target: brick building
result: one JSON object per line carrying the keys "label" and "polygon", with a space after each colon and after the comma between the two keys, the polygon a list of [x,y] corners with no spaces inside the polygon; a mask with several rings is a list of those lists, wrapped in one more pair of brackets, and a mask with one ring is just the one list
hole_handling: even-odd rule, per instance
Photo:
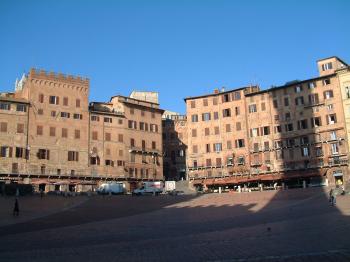
{"label": "brick building", "polygon": [[187,164],[189,178],[193,180],[195,184],[200,184],[210,187],[253,184],[257,185],[262,184],[268,185],[277,182],[291,185],[310,184],[322,182],[333,184],[340,184],[349,182],[348,162],[349,158],[348,132],[350,123],[344,120],[349,118],[350,76],[348,65],[336,56],[318,61],[320,76],[302,81],[292,81],[282,86],[261,90],[256,86],[245,87],[229,91],[217,90],[212,94],[185,98],[188,120],[188,145]]}
{"label": "brick building", "polygon": [[1,175],[3,180],[15,179],[24,182],[39,185],[45,190],[83,190],[88,185],[97,185],[100,181],[111,180],[125,181],[127,186],[133,187],[138,181],[147,180],[162,180],[162,132],[161,117],[163,112],[155,100],[159,97],[152,92],[152,102],[121,96],[113,96],[109,103],[94,102],[89,104],[88,98],[89,92],[89,80],[78,77],[68,76],[31,69],[29,73],[16,83],[16,89],[14,93],[8,93],[0,95],[0,116],[1,130],[0,134],[1,152]]}
{"label": "brick building", "polygon": [[164,178],[167,180],[176,180],[188,179],[186,175],[187,174],[186,169],[187,140],[187,117],[174,112],[165,111],[163,115],[162,123],[163,127],[163,141],[164,163]]}

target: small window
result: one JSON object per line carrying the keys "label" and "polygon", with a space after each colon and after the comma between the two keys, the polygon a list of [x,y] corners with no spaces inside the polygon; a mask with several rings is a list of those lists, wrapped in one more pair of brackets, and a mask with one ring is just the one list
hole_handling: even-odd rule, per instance
{"label": "small window", "polygon": [[237,91],[233,93],[233,100],[240,100],[241,99],[241,95],[240,91]]}
{"label": "small window", "polygon": [[215,135],[219,135],[220,131],[219,132],[219,128],[220,127],[216,126],[214,128],[214,133]]}
{"label": "small window", "polygon": [[63,97],[63,106],[68,106],[68,97]]}
{"label": "small window", "polygon": [[123,134],[118,134],[118,142],[123,142]]}
{"label": "small window", "polygon": [[92,140],[98,140],[98,132],[96,131],[92,131]]}
{"label": "small window", "polygon": [[112,118],[110,117],[104,117],[104,122],[107,123],[112,123]]}
{"label": "small window", "polygon": [[21,104],[17,104],[16,109],[16,111],[22,112],[26,112],[27,110],[27,109],[26,105]]}
{"label": "small window", "polygon": [[278,108],[278,101],[277,100],[273,100],[273,106],[274,108]]}
{"label": "small window", "polygon": [[52,137],[56,136],[56,128],[54,127],[50,127],[50,136],[54,136]]}
{"label": "small window", "polygon": [[216,120],[220,117],[219,116],[218,112],[214,112],[214,120]]}
{"label": "small window", "polygon": [[236,122],[236,131],[241,131],[241,122]]}
{"label": "small window", "polygon": [[17,133],[24,133],[24,124],[20,123],[18,123],[17,126]]}
{"label": "small window", "polygon": [[198,115],[194,114],[196,115],[193,115],[191,116],[192,122],[198,122]]}
{"label": "small window", "polygon": [[251,104],[253,105],[249,105],[249,113],[253,113],[257,112],[257,109],[256,104]]}
{"label": "small window", "polygon": [[68,161],[77,161],[75,162],[79,161],[79,152],[75,151],[68,151]]}
{"label": "small window", "polygon": [[314,89],[316,86],[316,82],[311,82],[309,83],[308,84],[308,88],[310,89]]}
{"label": "small window", "polygon": [[80,114],[74,113],[73,118],[77,120],[82,120],[83,116],[82,118],[82,114]]}
{"label": "small window", "polygon": [[7,123],[5,122],[1,122],[0,125],[0,131],[3,132],[7,132]]}
{"label": "small window", "polygon": [[11,110],[11,104],[9,103],[0,103],[0,109],[3,110]]}
{"label": "small window", "polygon": [[68,129],[66,128],[62,128],[62,130],[61,134],[62,138],[67,138],[68,136]]}
{"label": "small window", "polygon": [[81,104],[81,100],[80,99],[76,99],[76,108],[80,108]]}
{"label": "small window", "polygon": [[203,106],[208,106],[208,99],[203,99]]}
{"label": "small window", "polygon": [[197,130],[196,129],[192,129],[192,137],[197,137]]}
{"label": "small window", "polygon": [[75,139],[80,139],[80,130],[76,129],[75,132]]}
{"label": "small window", "polygon": [[37,155],[38,159],[44,159],[49,160],[50,158],[50,150],[44,149],[39,149]]}
{"label": "small window", "polygon": [[39,136],[43,135],[43,126],[39,126],[38,124],[37,129],[37,135],[41,135]]}
{"label": "small window", "polygon": [[289,99],[290,98],[286,97],[284,99],[284,104],[285,106],[289,106]]}
{"label": "small window", "polygon": [[39,98],[38,99],[40,103],[44,103],[44,95],[43,94],[39,94]]}
{"label": "small window", "polygon": [[230,98],[229,94],[226,94],[222,95],[222,102],[230,102]]}
{"label": "small window", "polygon": [[210,121],[211,119],[211,113],[203,113],[202,116],[202,121]]}
{"label": "small window", "polygon": [[230,108],[226,108],[228,109],[224,109],[223,112],[223,117],[230,117],[231,116],[231,112]]}
{"label": "small window", "polygon": [[332,90],[328,90],[324,92],[324,99],[328,99],[333,98],[333,91]]}
{"label": "small window", "polygon": [[190,101],[191,108],[195,108],[196,106],[194,99],[193,101]]}
{"label": "small window", "polygon": [[297,106],[302,105],[304,105],[304,97],[300,96],[302,97],[299,97],[295,98],[295,103]]}
{"label": "small window", "polygon": [[57,104],[59,104],[59,97],[57,96],[49,96],[49,104],[59,105]]}
{"label": "small window", "polygon": [[214,151],[217,152],[221,152],[222,150],[222,144],[220,143],[215,143],[214,146]]}
{"label": "small window", "polygon": [[237,115],[235,116],[240,115],[240,108],[239,107],[235,107],[235,115]]}
{"label": "small window", "polygon": [[100,120],[99,117],[100,116],[92,115],[91,117],[91,121],[95,121],[98,122]]}
{"label": "small window", "polygon": [[325,86],[331,84],[331,80],[329,79],[324,79],[322,82],[324,87]]}
{"label": "small window", "polygon": [[244,139],[239,139],[235,141],[236,147],[236,148],[240,148],[245,147]]}
{"label": "small window", "polygon": [[322,71],[332,70],[331,69],[333,68],[332,63],[333,62],[329,62],[329,63],[322,64]]}
{"label": "small window", "polygon": [[285,125],[286,132],[290,132],[293,131],[293,123],[290,123]]}
{"label": "small window", "polygon": [[302,87],[300,86],[296,86],[295,89],[295,93],[299,93],[302,92]]}
{"label": "small window", "polygon": [[64,118],[70,118],[70,113],[66,112],[61,112],[61,117]]}

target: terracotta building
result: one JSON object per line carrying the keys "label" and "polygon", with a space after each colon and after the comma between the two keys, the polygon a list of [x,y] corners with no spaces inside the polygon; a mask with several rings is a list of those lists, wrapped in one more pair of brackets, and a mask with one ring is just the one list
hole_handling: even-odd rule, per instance
{"label": "terracotta building", "polygon": [[158,95],[152,94],[152,101],[140,100],[122,96],[113,96],[109,103],[89,103],[88,99],[89,91],[89,80],[78,77],[68,76],[31,69],[28,75],[23,76],[21,80],[16,82],[16,89],[14,93],[8,93],[0,95],[0,116],[1,130],[0,134],[1,150],[1,172],[2,180],[15,179],[22,182],[38,185],[44,190],[84,190],[84,187],[94,185],[106,180],[112,180],[125,181],[126,187],[133,187],[138,181],[147,180],[162,180],[162,132],[161,117],[163,112],[157,103]]}
{"label": "terracotta building", "polygon": [[187,117],[174,112],[165,111],[163,115],[162,126],[163,124],[163,141],[164,163],[164,178],[167,180],[185,180],[189,178],[187,178],[186,165],[187,143]]}
{"label": "terracotta building", "polygon": [[275,183],[291,186],[322,183],[339,184],[348,183],[349,179],[348,165],[349,153],[348,137],[347,133],[349,121],[344,121],[349,114],[350,82],[349,66],[336,56],[318,61],[320,76],[302,81],[292,81],[282,86],[261,90],[256,86],[245,87],[229,91],[221,90],[215,90],[213,94],[185,98],[188,120],[188,150],[187,159],[188,175],[195,183],[209,187],[247,185],[271,185]]}

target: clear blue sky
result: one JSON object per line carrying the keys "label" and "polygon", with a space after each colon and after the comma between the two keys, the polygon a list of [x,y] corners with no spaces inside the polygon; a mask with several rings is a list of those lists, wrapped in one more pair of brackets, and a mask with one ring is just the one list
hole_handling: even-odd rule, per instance
{"label": "clear blue sky", "polygon": [[32,1],[0,0],[0,91],[13,91],[15,79],[32,67],[89,77],[91,85],[90,90],[90,101],[108,101],[110,96],[118,94],[127,95],[133,90],[150,90],[160,92],[160,107],[184,113],[185,109],[183,98],[210,93],[215,88],[224,86],[229,89],[256,83],[265,88],[274,85],[279,85],[291,80],[311,78],[317,75],[316,60],[322,58],[335,55],[350,63],[350,34],[349,19],[350,1],[344,0],[325,1],[321,0],[307,1],[233,1],[229,0],[147,1],[92,1],[86,0]]}

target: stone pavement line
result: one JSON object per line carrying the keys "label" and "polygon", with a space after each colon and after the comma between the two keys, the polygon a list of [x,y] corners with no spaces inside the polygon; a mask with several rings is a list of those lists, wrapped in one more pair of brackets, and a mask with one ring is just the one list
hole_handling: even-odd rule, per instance
{"label": "stone pavement line", "polygon": [[89,200],[91,198],[83,198],[82,200],[78,202],[68,206],[64,207],[61,209],[50,211],[45,212],[45,214],[31,216],[27,218],[23,217],[21,217],[17,220],[18,219],[14,220],[12,219],[10,220],[0,221],[0,228],[3,227],[10,226],[8,225],[13,225],[21,223],[25,223],[30,221],[33,220],[46,217],[52,215],[69,210],[77,207],[83,204]]}
{"label": "stone pavement line", "polygon": [[344,259],[350,259],[350,250],[328,250],[330,251],[312,252],[305,253],[293,255],[270,256],[251,258],[228,259],[220,260],[207,260],[207,262],[241,262],[260,261],[282,261],[284,260],[310,258],[318,256],[324,256],[333,257],[338,255],[342,255]]}

